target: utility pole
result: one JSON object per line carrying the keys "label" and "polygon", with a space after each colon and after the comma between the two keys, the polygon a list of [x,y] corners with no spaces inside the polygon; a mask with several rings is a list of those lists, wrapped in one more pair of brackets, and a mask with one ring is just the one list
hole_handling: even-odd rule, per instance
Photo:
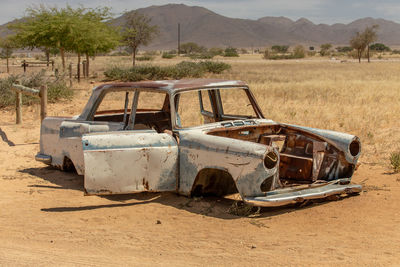
{"label": "utility pole", "polygon": [[177,52],[179,57],[180,53],[180,23],[178,23],[178,51]]}

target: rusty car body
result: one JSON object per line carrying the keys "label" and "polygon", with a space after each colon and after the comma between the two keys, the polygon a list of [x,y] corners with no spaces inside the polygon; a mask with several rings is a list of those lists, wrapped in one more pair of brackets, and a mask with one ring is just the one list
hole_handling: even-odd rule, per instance
{"label": "rusty car body", "polygon": [[[85,193],[89,195],[121,194],[145,191],[172,191],[188,196],[209,194],[226,195],[238,192],[244,202],[258,206],[278,206],[333,195],[356,193],[361,191],[361,185],[349,184],[361,151],[360,139],[354,135],[275,122],[265,118],[247,84],[241,81],[210,79],[192,79],[171,81],[150,81],[106,84],[96,87],[81,114],[74,117],[47,117],[41,124],[40,152],[36,156],[36,160],[64,169],[75,168],[78,174],[84,175]],[[115,96],[109,107],[100,108],[108,95]],[[239,94],[230,98],[233,91]]]}

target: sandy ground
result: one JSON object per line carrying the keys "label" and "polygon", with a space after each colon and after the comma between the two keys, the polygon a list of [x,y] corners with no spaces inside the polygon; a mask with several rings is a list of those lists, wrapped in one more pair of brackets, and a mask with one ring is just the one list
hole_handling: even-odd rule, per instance
{"label": "sandy ground", "polygon": [[[39,122],[38,107],[24,107],[24,125],[14,125],[15,116],[12,110],[0,111],[0,266],[31,265],[146,265],[254,265],[258,266],[273,265],[400,265],[400,174],[393,174],[382,166],[369,163],[361,164],[353,179],[355,183],[364,183],[364,191],[358,196],[312,204],[301,208],[291,207],[262,209],[259,217],[252,218],[235,216],[228,213],[233,200],[216,198],[191,199],[170,193],[146,193],[109,197],[83,196],[83,178],[73,173],[62,172],[34,161],[34,156],[38,150],[39,134]],[[65,102],[61,105],[50,105],[49,111],[50,115],[71,115],[78,112],[86,101],[89,92],[81,92],[74,102]]]}

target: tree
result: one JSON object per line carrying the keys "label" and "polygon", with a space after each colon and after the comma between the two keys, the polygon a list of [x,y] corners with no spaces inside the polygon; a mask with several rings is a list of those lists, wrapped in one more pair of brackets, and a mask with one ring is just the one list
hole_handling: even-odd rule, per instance
{"label": "tree", "polygon": [[80,62],[80,56],[83,52],[88,57],[100,51],[107,51],[115,47],[118,41],[117,33],[103,21],[112,17],[108,8],[100,8],[90,9],[82,7],[74,9],[67,5],[65,8],[48,8],[42,5],[36,8],[27,8],[27,17],[19,23],[10,26],[10,29],[16,32],[15,40],[21,47],[36,48],[44,50],[48,59],[49,55],[49,51],[59,50],[61,56],[63,69],[65,70],[65,52],[69,51],[78,53],[78,62]]}
{"label": "tree", "polygon": [[12,55],[13,51],[16,46],[14,41],[13,41],[12,37],[7,37],[9,38],[1,39],[0,42],[0,46],[1,50],[0,54],[0,58],[5,59],[6,59],[7,73],[9,73],[9,59]]}
{"label": "tree", "polygon": [[341,46],[337,47],[336,48],[337,52],[343,53],[347,53],[352,51],[354,49],[351,47],[347,46],[339,47]]}
{"label": "tree", "polygon": [[296,58],[304,58],[305,56],[305,49],[302,45],[298,45],[294,48],[293,53],[293,57]]}
{"label": "tree", "polygon": [[370,62],[370,44],[376,41],[377,39],[377,32],[376,32],[379,26],[378,25],[374,25],[370,27],[366,27],[366,28],[362,34],[365,44],[367,48],[367,52],[368,62]]}
{"label": "tree", "polygon": [[289,46],[285,45],[273,45],[271,48],[272,51],[278,53],[287,53],[289,48]]}
{"label": "tree", "polygon": [[80,66],[80,59],[81,55],[86,55],[86,73],[89,74],[90,56],[95,56],[96,54],[101,52],[106,53],[118,46],[120,37],[117,31],[109,25],[104,22],[112,16],[108,8],[97,8],[95,9],[84,9],[79,13],[77,13],[74,19],[75,22],[73,26],[73,30],[74,34],[68,44],[68,50],[75,52],[78,56],[78,66]]}
{"label": "tree", "polygon": [[36,48],[58,48],[61,56],[63,69],[65,69],[65,52],[69,45],[72,37],[75,33],[74,28],[74,24],[76,24],[76,17],[83,12],[84,8],[73,9],[67,5],[66,8],[59,9],[55,7],[48,8],[41,4],[38,8],[30,8],[26,9],[27,15],[20,23],[12,24],[9,29],[16,31],[16,35],[15,39],[19,43],[21,47]]}
{"label": "tree", "polygon": [[363,35],[358,32],[357,32],[355,36],[350,40],[350,46],[356,50],[357,52],[357,57],[359,61],[360,64],[361,62],[362,53],[365,51],[366,45],[363,36]]}
{"label": "tree", "polygon": [[370,48],[372,51],[383,52],[387,52],[391,51],[390,47],[386,46],[385,44],[379,43],[375,43],[370,46]]}
{"label": "tree", "polygon": [[180,48],[180,52],[183,54],[204,53],[207,49],[205,47],[201,46],[196,43],[192,42],[188,42],[188,43],[181,44]]}
{"label": "tree", "polygon": [[320,49],[320,55],[323,56],[328,56],[330,53],[331,47],[332,49],[332,44],[328,43],[324,44],[323,43],[320,47],[321,51]]}
{"label": "tree", "polygon": [[264,51],[263,56],[264,59],[269,59],[270,57],[270,52],[268,48],[267,47]]}
{"label": "tree", "polygon": [[221,55],[225,54],[224,53],[224,50],[222,48],[214,47],[209,49],[209,53],[214,56]]}
{"label": "tree", "polygon": [[239,55],[236,48],[232,47],[229,47],[225,49],[224,53],[224,57],[239,57]]}
{"label": "tree", "polygon": [[151,18],[145,15],[139,13],[137,11],[133,12],[125,13],[125,18],[126,20],[123,26],[122,31],[122,39],[126,46],[128,46],[132,51],[132,63],[135,67],[135,61],[138,49],[141,45],[147,46],[154,38],[158,33],[158,27],[155,25],[151,25]]}
{"label": "tree", "polygon": [[378,27],[378,25],[374,25],[370,27],[366,27],[366,29],[361,33],[357,32],[355,36],[350,40],[350,46],[357,50],[357,54],[359,61],[360,64],[361,62],[361,58],[363,53],[367,48],[367,52],[368,62],[370,62],[370,44],[377,40],[377,35],[376,31]]}

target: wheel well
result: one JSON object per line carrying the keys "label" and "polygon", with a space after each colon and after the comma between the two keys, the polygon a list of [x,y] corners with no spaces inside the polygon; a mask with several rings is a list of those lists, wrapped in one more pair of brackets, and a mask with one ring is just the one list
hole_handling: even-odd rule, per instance
{"label": "wheel well", "polygon": [[64,156],[62,168],[63,171],[74,172],[76,172],[76,168],[75,168],[74,164],[71,159],[66,156]]}
{"label": "wheel well", "polygon": [[200,171],[197,175],[191,191],[191,196],[210,195],[214,195],[221,196],[229,194],[237,193],[238,191],[235,183],[230,173],[224,170],[209,168],[205,168]]}

